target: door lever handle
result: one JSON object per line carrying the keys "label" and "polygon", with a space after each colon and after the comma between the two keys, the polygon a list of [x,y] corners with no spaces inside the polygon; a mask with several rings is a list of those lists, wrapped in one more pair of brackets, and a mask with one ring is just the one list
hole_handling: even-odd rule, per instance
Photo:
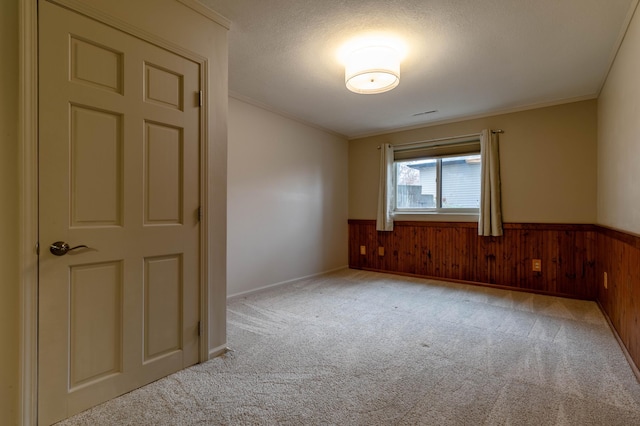
{"label": "door lever handle", "polygon": [[81,248],[90,248],[85,245],[79,245],[74,247],[70,247],[68,243],[61,241],[57,241],[50,245],[50,252],[54,255],[58,256],[62,256],[66,254],[70,251],[75,250]]}

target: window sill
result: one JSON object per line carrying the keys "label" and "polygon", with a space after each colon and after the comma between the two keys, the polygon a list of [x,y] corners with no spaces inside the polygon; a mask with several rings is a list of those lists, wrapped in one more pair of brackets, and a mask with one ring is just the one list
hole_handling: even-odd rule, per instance
{"label": "window sill", "polygon": [[417,212],[413,211],[411,212],[394,212],[393,215],[394,220],[401,221],[420,221],[443,222],[477,222],[479,218],[479,213],[451,213],[429,212]]}

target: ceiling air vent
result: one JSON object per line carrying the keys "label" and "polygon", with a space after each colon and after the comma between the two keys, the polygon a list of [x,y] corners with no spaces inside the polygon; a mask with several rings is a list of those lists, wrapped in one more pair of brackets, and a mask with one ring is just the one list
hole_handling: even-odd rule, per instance
{"label": "ceiling air vent", "polygon": [[411,115],[414,117],[430,114],[438,112],[438,110],[429,110],[431,111],[426,111],[413,114]]}

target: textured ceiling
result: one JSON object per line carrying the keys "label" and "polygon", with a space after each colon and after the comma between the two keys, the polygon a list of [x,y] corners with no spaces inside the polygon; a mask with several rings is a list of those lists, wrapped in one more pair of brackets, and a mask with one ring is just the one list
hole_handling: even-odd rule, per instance
{"label": "textured ceiling", "polygon": [[[353,137],[465,117],[551,104],[597,96],[638,0],[199,0],[232,21],[229,39],[229,84],[231,95],[348,137]],[[391,92],[375,95],[359,95],[346,90],[344,83],[344,69],[335,56],[341,45],[353,37],[370,31],[389,32],[404,39],[410,51],[401,66],[401,84]],[[437,113],[413,116],[417,113],[432,110]]]}

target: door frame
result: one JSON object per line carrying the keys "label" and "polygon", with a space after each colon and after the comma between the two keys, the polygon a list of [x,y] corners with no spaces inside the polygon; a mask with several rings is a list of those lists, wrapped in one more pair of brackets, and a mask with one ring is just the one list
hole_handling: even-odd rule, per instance
{"label": "door frame", "polygon": [[[224,41],[225,50],[215,53],[225,55],[221,64],[210,64],[209,58],[205,57],[110,15],[99,9],[76,0],[40,0],[49,1],[83,14],[198,63],[200,67],[201,89],[204,93],[200,114],[200,202],[205,214],[201,214],[200,231],[200,310],[199,363],[221,354],[226,348],[226,334],[218,331],[226,329],[219,324],[210,332],[211,321],[223,322],[227,312],[219,307],[213,312],[209,302],[212,291],[221,293],[226,303],[226,253],[221,253],[220,244],[211,244],[212,239],[226,242],[226,202],[222,203],[224,211],[214,205],[213,191],[226,200],[226,141],[227,87],[226,60],[226,37]],[[19,36],[18,57],[19,75],[18,133],[19,155],[19,248],[19,361],[18,420],[21,425],[37,425],[38,365],[38,256],[39,252],[38,229],[39,208],[38,199],[38,0],[19,0]],[[228,30],[231,24],[227,19],[194,0],[174,0]],[[223,167],[217,174],[224,173],[224,178],[217,185],[211,175],[213,164]],[[221,107],[213,100],[213,96],[224,96],[223,108],[209,115],[209,105]],[[209,88],[211,72],[216,72],[223,81]],[[210,146],[212,138],[224,135],[224,140],[220,147]],[[209,223],[221,220],[223,229],[214,231]],[[217,347],[209,349],[210,335],[216,336]],[[220,256],[216,264],[210,266],[209,255]],[[213,121],[224,121],[212,125],[210,115],[214,116]],[[214,156],[224,154],[224,161]],[[225,189],[217,187],[224,182]]]}
{"label": "door frame", "polygon": [[20,281],[19,320],[20,324],[19,371],[19,406],[18,417],[20,425],[35,425],[37,421],[37,334],[38,238],[38,48],[37,1],[20,0],[19,5],[19,116],[18,126],[20,150],[19,155],[20,179],[19,183],[20,205],[19,277]]}

